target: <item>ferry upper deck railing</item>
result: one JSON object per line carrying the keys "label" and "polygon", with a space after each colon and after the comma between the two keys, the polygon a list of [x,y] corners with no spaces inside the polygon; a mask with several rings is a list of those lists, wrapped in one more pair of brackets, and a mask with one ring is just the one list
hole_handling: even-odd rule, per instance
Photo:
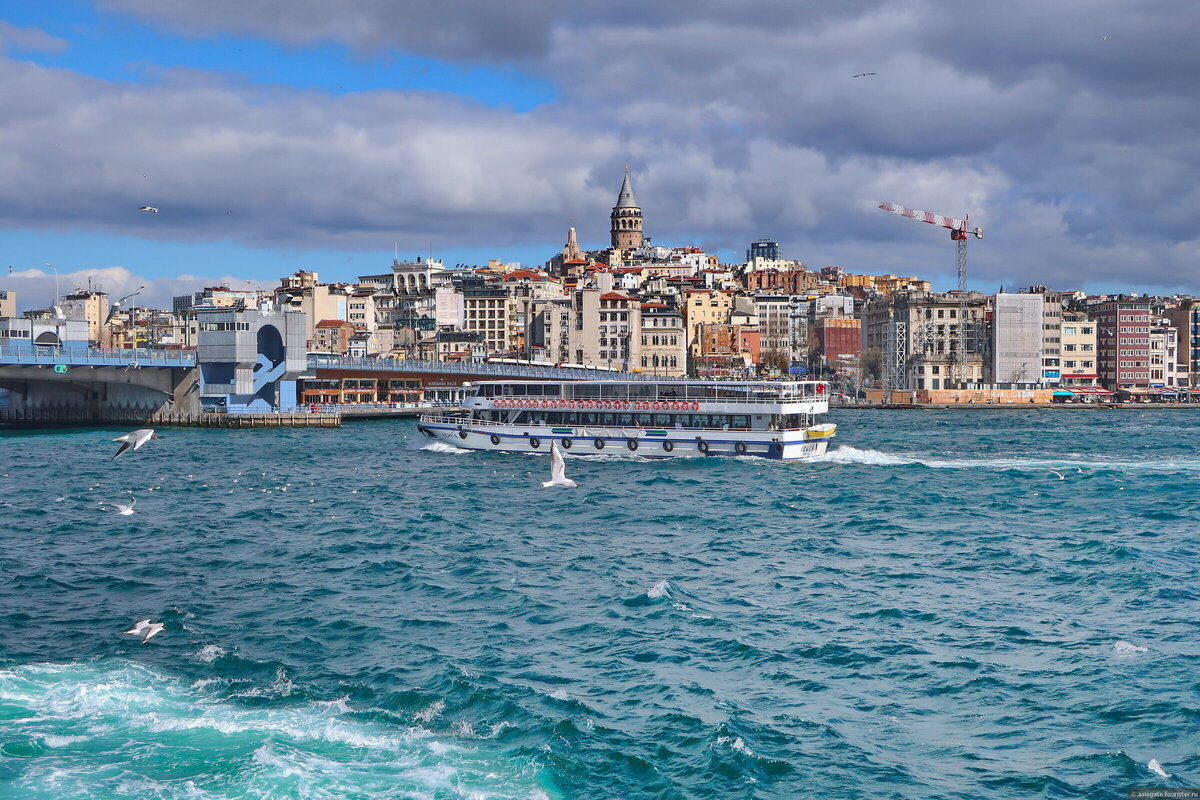
{"label": "ferry upper deck railing", "polygon": [[614,402],[703,403],[775,405],[816,400],[829,400],[828,384],[817,382],[796,384],[782,383],[775,385],[766,382],[749,385],[710,383],[648,383],[643,384],[565,384],[561,386],[509,385],[484,386],[476,397],[485,400],[557,401],[578,401],[595,403],[599,408]]}
{"label": "ferry upper deck railing", "polygon": [[[681,433],[708,433],[730,431],[765,433],[780,431],[796,431],[805,430],[813,419],[803,419],[803,423],[791,428],[780,427],[774,422],[760,428],[747,425],[712,427],[698,427],[666,422],[659,424],[652,422],[642,425],[627,424],[575,423],[561,423],[562,426],[580,429],[579,433],[573,435],[585,438],[589,435],[586,431],[603,428],[607,430],[619,429],[625,435],[631,438],[649,431],[665,431]],[[527,431],[531,424],[551,425],[551,423],[512,423],[491,421],[487,422],[474,421],[488,430],[511,430],[517,432]],[[424,422],[435,424],[461,425],[466,421],[466,417],[432,414],[422,414],[420,420]],[[561,424],[553,423],[555,427]]]}

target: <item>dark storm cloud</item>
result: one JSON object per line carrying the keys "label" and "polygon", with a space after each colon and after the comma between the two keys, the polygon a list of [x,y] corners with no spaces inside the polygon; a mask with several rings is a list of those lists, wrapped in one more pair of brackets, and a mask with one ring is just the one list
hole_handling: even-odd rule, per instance
{"label": "dark storm cloud", "polygon": [[[3,224],[76,226],[110,231],[176,238],[230,236],[251,246],[378,248],[380,241],[420,246],[433,234],[449,246],[508,246],[560,240],[569,215],[587,241],[606,239],[607,215],[626,158],[654,240],[743,250],[748,239],[769,234],[810,264],[947,274],[953,257],[941,233],[875,209],[882,199],[976,220],[988,227],[988,239],[972,248],[972,272],[981,282],[1200,285],[1194,269],[1200,250],[1193,224],[1200,210],[1200,148],[1192,134],[1200,122],[1192,81],[1200,72],[1199,13],[1191,2],[1066,0],[1059,3],[801,2],[576,3],[557,0],[434,2],[104,0],[103,7],[187,36],[248,35],[266,37],[299,48],[333,40],[368,58],[390,47],[461,62],[509,64],[555,83],[559,99],[525,114],[481,109],[450,97],[412,92],[372,92],[338,98],[303,91],[249,89],[205,76],[174,74],[153,88],[114,85],[14,61],[0,61],[0,97],[9,118],[0,130],[0,164],[22,198],[0,204]],[[147,201],[164,208],[156,220],[130,219],[126,209]]]}

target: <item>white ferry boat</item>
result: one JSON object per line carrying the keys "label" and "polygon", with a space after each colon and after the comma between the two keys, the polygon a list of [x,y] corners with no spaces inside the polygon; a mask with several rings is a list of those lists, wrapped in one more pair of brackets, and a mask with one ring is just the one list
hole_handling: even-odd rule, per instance
{"label": "white ferry boat", "polygon": [[462,448],[511,452],[547,452],[553,439],[572,454],[622,453],[655,458],[689,455],[748,455],[789,460],[811,458],[824,454],[837,426],[816,423],[816,416],[828,412],[827,385],[819,382],[717,382],[693,380],[585,381],[574,382],[494,381],[477,383],[458,414],[421,416],[417,429],[425,436]]}

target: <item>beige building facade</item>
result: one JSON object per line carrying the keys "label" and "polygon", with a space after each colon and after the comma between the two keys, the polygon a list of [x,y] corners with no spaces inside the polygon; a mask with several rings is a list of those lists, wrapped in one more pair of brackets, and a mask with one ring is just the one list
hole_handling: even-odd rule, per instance
{"label": "beige building facade", "polygon": [[1064,311],[1061,322],[1061,374],[1060,385],[1064,387],[1079,386],[1096,386],[1099,378],[1097,366],[1097,337],[1095,324],[1085,313]]}
{"label": "beige building facade", "polygon": [[641,303],[640,357],[634,367],[650,374],[674,377],[686,375],[687,365],[686,331],[681,313],[664,303]]}
{"label": "beige building facade", "polygon": [[690,355],[694,358],[700,356],[700,335],[701,325],[728,325],[734,308],[734,295],[728,292],[714,289],[686,292],[684,296],[683,310],[684,322],[687,333],[687,344]]}

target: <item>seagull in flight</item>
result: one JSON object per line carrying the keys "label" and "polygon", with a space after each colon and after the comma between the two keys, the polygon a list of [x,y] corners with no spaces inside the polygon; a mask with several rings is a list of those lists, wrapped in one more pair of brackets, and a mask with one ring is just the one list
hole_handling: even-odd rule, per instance
{"label": "seagull in flight", "polygon": [[115,508],[120,515],[131,515],[135,513],[133,508],[136,503],[136,497],[134,497],[129,504],[110,503],[106,504]]}
{"label": "seagull in flight", "polygon": [[860,73],[851,76],[855,78],[875,76],[877,74],[874,72],[866,72]]}
{"label": "seagull in flight", "polygon": [[140,211],[157,214],[159,210],[157,207],[150,206],[146,205],[148,206],[143,206],[139,208]]}
{"label": "seagull in flight", "polygon": [[1061,473],[1055,470],[1050,470],[1048,471],[1057,476],[1058,476],[1059,480],[1065,480],[1065,476]]}
{"label": "seagull in flight", "polygon": [[143,636],[141,642],[143,645],[151,638],[166,629],[163,623],[152,623],[148,618],[137,622],[128,630],[124,631],[123,635]]}
{"label": "seagull in flight", "polygon": [[570,488],[576,488],[577,484],[572,480],[565,477],[565,461],[562,454],[559,450],[557,444],[557,440],[551,440],[551,479],[541,484],[543,488],[558,486]]}
{"label": "seagull in flight", "polygon": [[113,460],[128,449],[137,450],[151,439],[159,440],[153,429],[140,429],[113,439],[112,440],[123,444],[109,461]]}

